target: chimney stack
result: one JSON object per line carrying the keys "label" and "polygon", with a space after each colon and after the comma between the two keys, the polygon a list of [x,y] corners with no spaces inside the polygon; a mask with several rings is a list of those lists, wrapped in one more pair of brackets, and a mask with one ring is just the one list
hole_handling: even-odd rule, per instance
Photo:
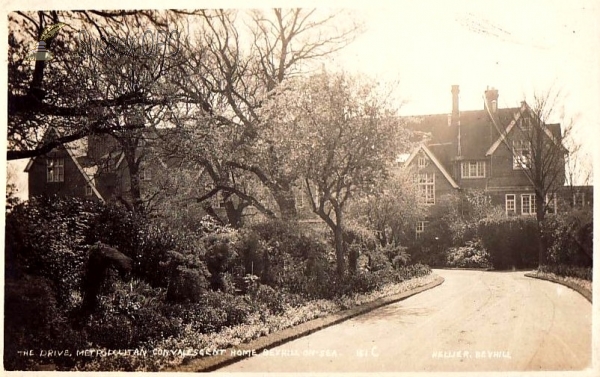
{"label": "chimney stack", "polygon": [[452,85],[451,89],[452,97],[452,107],[451,120],[450,125],[455,126],[459,125],[460,123],[459,102],[459,86],[457,85]]}
{"label": "chimney stack", "polygon": [[485,92],[485,99],[486,103],[484,103],[484,106],[489,109],[491,113],[496,113],[498,108],[498,96],[499,98],[498,90],[494,88],[490,88],[488,87]]}

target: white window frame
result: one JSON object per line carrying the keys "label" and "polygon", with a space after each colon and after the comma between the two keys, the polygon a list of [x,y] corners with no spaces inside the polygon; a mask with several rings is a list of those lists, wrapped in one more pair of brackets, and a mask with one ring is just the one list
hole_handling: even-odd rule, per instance
{"label": "white window frame", "polygon": [[416,222],[415,231],[415,238],[418,239],[419,239],[424,232],[427,225],[428,221],[418,221]]}
{"label": "white window frame", "polygon": [[531,130],[532,125],[531,122],[531,118],[528,116],[526,116],[522,118],[520,124],[520,129],[524,132],[529,133]]}
{"label": "white window frame", "polygon": [[[531,143],[527,140],[513,140],[513,170],[522,170],[530,167],[531,159]],[[523,153],[527,151],[527,154]]]}
{"label": "white window frame", "polygon": [[486,174],[486,160],[474,160],[472,161],[465,161],[461,162],[461,178],[468,179],[481,178],[485,178]]}
{"label": "white window frame", "polygon": [[47,175],[47,182],[64,182],[64,176],[65,170],[64,172],[65,165],[64,167],[65,158],[48,158],[46,161],[47,171],[46,169]]}
{"label": "white window frame", "polygon": [[[521,194],[521,214],[524,215],[535,215],[536,213],[536,207],[535,194]],[[526,197],[528,200],[528,204],[526,207],[525,202]]]}
{"label": "white window frame", "polygon": [[[505,194],[505,213],[507,214],[512,213],[516,214],[516,194]],[[512,209],[509,209],[509,203],[512,203]]]}
{"label": "white window frame", "polygon": [[146,167],[142,167],[139,172],[139,176],[141,181],[151,181],[152,179],[152,174],[151,170]]}
{"label": "white window frame", "polygon": [[419,197],[421,202],[427,205],[435,205],[435,173],[419,173],[418,176]]}
{"label": "white window frame", "polygon": [[421,155],[417,157],[417,165],[419,169],[421,169],[427,167],[428,163],[428,159],[424,156]]}

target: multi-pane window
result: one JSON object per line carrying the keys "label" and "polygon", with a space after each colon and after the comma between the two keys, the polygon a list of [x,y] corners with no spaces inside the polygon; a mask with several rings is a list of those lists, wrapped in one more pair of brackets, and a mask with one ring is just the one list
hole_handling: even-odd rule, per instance
{"label": "multi-pane window", "polygon": [[506,194],[504,198],[504,203],[505,210],[507,215],[513,213],[515,213],[517,210],[515,206],[516,205],[516,201],[515,194]]}
{"label": "multi-pane window", "polygon": [[485,178],[485,161],[463,161],[461,164],[461,178]]}
{"label": "multi-pane window", "polygon": [[521,211],[523,215],[535,215],[536,213],[536,209],[535,194],[522,194],[521,197]]}
{"label": "multi-pane window", "polygon": [[418,173],[418,184],[420,197],[420,201],[425,204],[435,204],[435,173]]}
{"label": "multi-pane window", "polygon": [[47,161],[47,182],[64,182],[64,158],[49,158],[45,161]]}
{"label": "multi-pane window", "polygon": [[419,156],[417,160],[418,168],[420,169],[426,167],[428,163],[427,158],[424,156]]}
{"label": "multi-pane window", "polygon": [[85,195],[88,196],[92,196],[93,192],[92,188],[90,184],[86,184],[85,189]]}
{"label": "multi-pane window", "polygon": [[141,180],[144,181],[148,181],[152,180],[152,174],[150,169],[146,168],[141,168],[139,174]]}
{"label": "multi-pane window", "polygon": [[523,132],[529,133],[531,130],[531,118],[527,117],[525,117],[521,119],[520,123],[520,127]]}
{"label": "multi-pane window", "polygon": [[526,140],[513,140],[513,169],[524,169],[530,167],[531,149],[531,144]]}
{"label": "multi-pane window", "polygon": [[585,205],[585,193],[583,192],[578,192],[573,194],[573,206],[577,208],[583,208]]}
{"label": "multi-pane window", "polygon": [[415,230],[415,234],[417,239],[420,238],[424,231],[427,223],[427,221],[417,221]]}

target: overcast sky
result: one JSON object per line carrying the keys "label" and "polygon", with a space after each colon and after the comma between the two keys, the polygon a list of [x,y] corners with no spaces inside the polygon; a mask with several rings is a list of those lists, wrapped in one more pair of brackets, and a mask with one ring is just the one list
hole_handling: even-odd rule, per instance
{"label": "overcast sky", "polygon": [[[409,1],[380,2],[372,0],[367,2],[318,2],[284,3],[306,6],[352,7],[355,11],[355,16],[364,22],[365,31],[336,57],[334,65],[375,76],[382,80],[395,80],[399,81],[398,96],[408,102],[400,109],[401,114],[448,113],[451,108],[450,85],[460,85],[460,110],[480,110],[483,105],[482,95],[487,86],[499,89],[499,107],[517,106],[522,99],[530,98],[535,90],[560,89],[564,96],[565,117],[577,119],[577,139],[583,146],[583,152],[594,156],[600,121],[599,29],[596,22],[600,17],[598,1],[588,0],[556,1],[552,0],[502,1]],[[87,1],[65,2],[44,1],[39,7],[46,9],[65,8],[89,9],[162,7],[149,1],[106,1],[101,3]],[[283,2],[264,1],[242,2],[178,2],[169,3],[169,8],[226,7],[259,7],[284,6]],[[22,9],[24,5],[12,0],[5,3],[8,9]],[[27,8],[36,8],[35,3],[28,3]],[[22,170],[23,162],[16,168]],[[1,21],[6,25],[6,17]]]}

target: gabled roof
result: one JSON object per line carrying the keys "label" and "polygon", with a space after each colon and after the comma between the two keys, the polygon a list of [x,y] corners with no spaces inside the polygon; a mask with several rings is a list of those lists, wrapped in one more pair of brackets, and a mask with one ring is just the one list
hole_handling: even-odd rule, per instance
{"label": "gabled roof", "polygon": [[[442,154],[451,153],[451,157],[456,157],[458,149],[458,125],[448,125],[449,114],[433,114],[435,115],[412,116],[403,118],[408,128],[418,135],[427,135],[426,145],[444,162],[450,158],[444,158]],[[484,158],[491,142],[490,137],[491,118],[486,110],[460,111],[461,147],[461,156],[465,159],[469,159]],[[520,110],[517,108],[497,109],[496,116],[497,121],[503,124],[509,123],[513,118],[515,113]]]}
{"label": "gabled roof", "polygon": [[420,144],[413,152],[405,163],[404,167],[407,168],[421,150],[425,153],[430,160],[431,160],[444,176],[453,188],[459,188],[458,184],[456,183],[432,151],[424,144]]}
{"label": "gabled roof", "polygon": [[[500,136],[491,146],[486,153],[486,156],[490,156],[494,153],[501,143],[505,141],[507,136],[518,122],[524,112],[532,110],[526,102],[522,102],[522,105],[518,112],[514,114],[513,119],[503,131],[495,118],[491,117],[493,121],[495,126],[498,130],[500,134]],[[556,145],[560,145],[560,141],[556,139],[560,139],[561,131],[560,124],[548,124],[544,125],[543,129],[545,133]],[[489,110],[486,105],[486,109],[489,113]]]}
{"label": "gabled roof", "polygon": [[[91,166],[84,168],[78,159],[85,156],[77,156],[76,153],[81,153],[82,149],[83,143],[79,141],[69,143],[63,144],[64,149],[65,149],[79,171],[85,179],[87,184],[92,188],[92,192],[103,202],[106,202],[95,186],[93,179],[93,175],[95,172]],[[24,171],[28,173],[32,166],[34,162],[39,156],[35,156],[30,159]],[[47,131],[55,133],[58,136],[60,136],[60,132],[54,127],[52,127]]]}

